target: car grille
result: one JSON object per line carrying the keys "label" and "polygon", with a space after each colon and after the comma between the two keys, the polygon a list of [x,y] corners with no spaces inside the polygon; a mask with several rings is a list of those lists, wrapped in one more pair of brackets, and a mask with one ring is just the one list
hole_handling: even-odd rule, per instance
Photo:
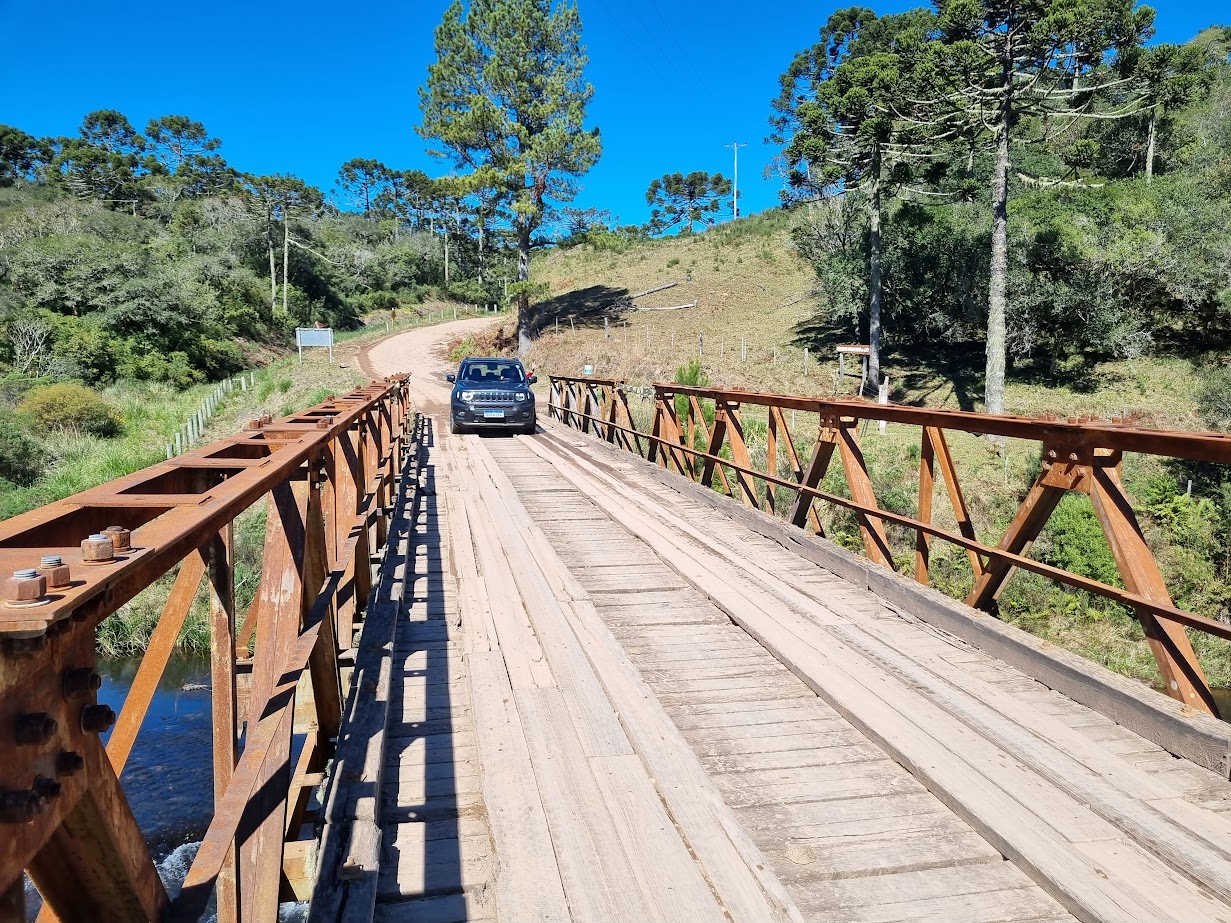
{"label": "car grille", "polygon": [[473,399],[474,403],[503,404],[510,404],[515,403],[514,391],[477,391]]}

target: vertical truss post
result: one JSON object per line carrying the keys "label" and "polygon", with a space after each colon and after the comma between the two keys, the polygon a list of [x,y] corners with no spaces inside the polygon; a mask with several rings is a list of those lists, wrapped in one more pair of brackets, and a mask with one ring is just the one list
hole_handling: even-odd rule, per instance
{"label": "vertical truss post", "polygon": [[[977,537],[958,477],[956,469],[943,429],[936,427],[926,427],[927,435],[936,460],[939,464],[941,472],[960,533],[966,538],[972,541],[977,541]],[[968,548],[967,552],[971,565],[976,582],[982,577],[984,570],[983,560],[976,551]]]}
{"label": "vertical truss post", "polygon": [[[855,502],[872,509],[879,508],[864,458],[858,443],[856,420],[849,418],[842,418],[837,428],[838,442],[848,487]],[[882,521],[864,512],[856,513],[867,556],[874,562],[894,570],[893,559]]]}
{"label": "vertical truss post", "polygon": [[[305,559],[309,493],[307,478],[277,484],[270,493],[262,576],[259,593],[264,624],[256,640],[248,721],[249,736],[258,723],[270,722],[277,729],[258,778],[258,788],[287,791],[290,781],[290,749],[293,722],[285,719],[294,709],[294,694],[273,698],[280,679],[278,674],[298,636],[305,601],[304,590]],[[251,833],[240,830],[239,867],[241,919],[246,923],[276,923],[282,871],[283,841],[287,810],[286,802],[280,799],[249,808],[255,815],[249,823]]]}
{"label": "vertical truss post", "polygon": [[[1118,466],[1099,464],[1097,458],[1090,484],[1090,494],[1094,509],[1110,545],[1123,581],[1129,591],[1163,605],[1174,605],[1155,558],[1147,545],[1120,480]],[[1139,608],[1137,614],[1160,670],[1167,693],[1194,709],[1218,716],[1218,708],[1206,678],[1183,626]]]}
{"label": "vertical truss post", "polygon": [[755,508],[759,507],[755,482],[745,469],[752,469],[752,464],[743,433],[742,422],[739,412],[739,404],[731,402],[726,404],[726,418],[728,422],[728,436],[732,452],[732,458],[736,466],[736,479],[740,489],[740,497],[746,507]]}
{"label": "vertical truss post", "polygon": [[[211,684],[213,747],[213,785],[215,809],[219,807],[235,767],[237,758],[237,704],[234,648],[235,640],[234,561],[233,526],[229,524],[204,547],[210,586]],[[239,910],[236,858],[233,846],[216,884],[218,923],[237,923]]]}
{"label": "vertical truss post", "polygon": [[[920,458],[917,517],[920,522],[931,525],[932,519],[935,451],[929,428],[924,426],[921,430],[921,447]],[[929,562],[930,534],[919,530],[916,534],[915,563],[915,580],[926,586],[929,581]]]}
{"label": "vertical truss post", "polygon": [[[818,436],[807,469],[797,475],[802,487],[816,490],[824,479],[837,445],[836,424],[822,418],[818,422]],[[824,537],[824,528],[814,508],[814,497],[802,489],[797,494],[788,516],[789,520],[798,527],[803,527],[806,523],[810,523],[815,533]],[[793,443],[790,449],[794,455]]]}
{"label": "vertical truss post", "polygon": [[[766,470],[769,475],[777,478],[778,472],[777,418],[771,409],[767,414],[767,453]],[[771,514],[775,514],[776,502],[776,485],[770,481],[766,481],[765,488],[765,511]]]}

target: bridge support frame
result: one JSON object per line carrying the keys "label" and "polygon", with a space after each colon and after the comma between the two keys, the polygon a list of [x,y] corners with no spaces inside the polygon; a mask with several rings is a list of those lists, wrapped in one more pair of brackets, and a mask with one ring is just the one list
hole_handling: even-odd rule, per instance
{"label": "bridge support frame", "polygon": [[[351,621],[363,611],[371,586],[371,549],[383,542],[394,474],[399,468],[408,410],[405,377],[381,381],[281,420],[254,420],[243,433],[0,524],[0,568],[14,569],[56,553],[71,567],[73,582],[32,609],[0,608],[0,727],[31,726],[28,745],[9,747],[0,766],[0,795],[19,808],[0,816],[0,923],[22,917],[23,871],[27,869],[46,901],[39,919],[197,920],[215,889],[222,923],[276,920],[278,900],[297,891],[286,870],[305,863],[303,852],[286,847],[313,817],[308,807],[340,722],[339,612]],[[196,605],[202,605],[211,636],[215,815],[178,898],[169,901],[118,779],[183,624]],[[158,624],[105,751],[98,736],[115,718],[95,700],[95,630],[102,621],[178,566]],[[268,507],[259,589],[247,613],[237,613],[233,521],[261,501]],[[84,563],[80,539],[116,524],[132,541],[102,565]],[[306,742],[292,773],[291,737],[296,729]]]}
{"label": "bridge support frame", "polygon": [[[1231,641],[1231,625],[1175,607],[1119,477],[1123,452],[1132,451],[1231,465],[1231,435],[1138,430],[1119,420],[1103,423],[1095,418],[1013,417],[710,388],[658,383],[653,387],[653,418],[650,433],[642,433],[632,424],[607,423],[621,431],[624,444],[653,463],[713,487],[716,475],[723,493],[734,498],[733,480],[743,505],[778,514],[774,488],[794,490],[795,499],[783,513],[795,525],[824,535],[815,500],[850,511],[857,521],[866,555],[873,561],[896,571],[886,523],[914,531],[914,576],[919,583],[929,583],[932,540],[939,538],[966,550],[975,584],[966,600],[970,605],[993,611],[1008,579],[1020,568],[1131,607],[1141,623],[1167,692],[1198,712],[1219,713],[1186,629],[1197,629]],[[977,535],[947,440],[946,431],[1042,443],[1042,470],[998,545],[985,544]],[[1064,495],[1071,490],[1089,495],[1125,586],[1114,586],[1031,559],[1029,550]],[[870,421],[920,427],[919,494],[916,517],[880,508],[858,439],[858,424]],[[624,381],[552,377],[552,417],[579,428],[588,417],[574,398],[583,384],[621,395],[630,390]],[[754,466],[741,411],[751,406],[765,408],[767,430],[766,471]],[[796,411],[817,414],[817,435],[807,467],[802,467],[784,412],[789,409],[793,426]],[[936,469],[937,465],[953,510],[957,531],[941,528],[933,522]],[[849,497],[827,492],[821,486],[836,449],[841,459]],[[790,479],[778,475],[778,444],[786,445],[791,464]],[[688,408],[682,425],[677,415],[677,400]],[[706,448],[698,448],[698,433]]]}

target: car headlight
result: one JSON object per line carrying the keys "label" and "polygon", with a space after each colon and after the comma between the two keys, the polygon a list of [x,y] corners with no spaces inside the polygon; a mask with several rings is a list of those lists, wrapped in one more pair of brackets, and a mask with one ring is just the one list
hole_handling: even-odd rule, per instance
{"label": "car headlight", "polygon": [[468,402],[472,401],[476,397],[477,393],[476,391],[463,391],[459,393],[462,400]]}
{"label": "car headlight", "polygon": [[517,392],[514,396],[516,402],[522,402],[526,400],[528,396],[526,393]]}

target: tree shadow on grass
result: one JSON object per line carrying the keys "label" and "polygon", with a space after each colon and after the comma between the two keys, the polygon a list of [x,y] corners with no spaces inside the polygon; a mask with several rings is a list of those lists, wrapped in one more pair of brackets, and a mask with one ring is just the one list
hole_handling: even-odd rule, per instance
{"label": "tree shadow on grass", "polygon": [[602,326],[604,319],[611,323],[617,323],[628,313],[635,310],[627,289],[601,285],[595,285],[562,294],[535,305],[534,335],[555,327],[557,323],[561,326],[594,328]]}
{"label": "tree shadow on grass", "polygon": [[[923,406],[943,406],[952,397],[962,410],[973,411],[983,392],[985,361],[984,344],[978,341],[956,342],[922,340],[908,343],[890,342],[882,353],[882,373],[890,377],[890,400],[896,403]],[[853,330],[850,318],[811,317],[797,324],[792,331],[795,345],[809,348],[819,361],[833,360],[837,345],[867,342],[864,335]],[[859,357],[848,358],[848,364],[858,376]],[[876,388],[869,383],[873,397]]]}

